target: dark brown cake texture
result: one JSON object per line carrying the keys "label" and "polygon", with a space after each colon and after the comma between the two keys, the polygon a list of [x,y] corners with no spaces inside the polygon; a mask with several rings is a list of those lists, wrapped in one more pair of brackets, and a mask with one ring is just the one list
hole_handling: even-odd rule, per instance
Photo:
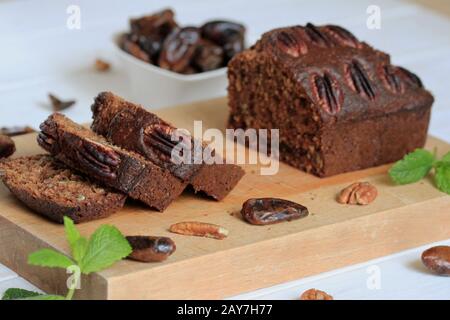
{"label": "dark brown cake texture", "polygon": [[392,65],[389,56],[356,39],[350,32],[340,27],[331,25],[317,27],[312,24],[276,29],[266,33],[253,47],[235,56],[228,67],[229,86],[228,90],[230,111],[229,128],[280,128],[280,159],[293,166],[322,177],[371,167],[399,160],[407,153],[425,145],[433,96],[424,88],[420,79],[408,70]]}
{"label": "dark brown cake texture", "polygon": [[63,223],[63,217],[67,216],[77,223],[103,218],[112,214],[124,206],[126,195],[99,186],[88,179],[76,174],[64,165],[48,155],[31,156],[5,160],[0,163],[1,178],[10,191],[22,202],[27,206],[38,213],[58,223]]}
{"label": "dark brown cake texture", "polygon": [[75,123],[61,114],[55,112],[40,126],[41,131],[37,138],[39,145],[49,152],[56,158],[73,169],[81,172],[103,185],[113,188],[126,194],[135,199],[139,200],[156,209],[162,211],[176,198],[181,194],[186,186],[180,180],[171,175],[169,171],[164,170],[137,154],[120,148],[110,144],[106,140],[89,129]]}
{"label": "dark brown cake texture", "polygon": [[186,184],[191,184],[196,192],[201,191],[218,200],[223,199],[236,185],[244,174],[244,170],[237,165],[229,164],[175,164],[171,158],[171,152],[176,143],[171,141],[172,134],[176,128],[140,106],[127,101],[109,92],[103,92],[97,96],[92,106],[93,116],[92,129],[112,143],[121,147],[138,153],[162,168],[169,170],[174,177]]}

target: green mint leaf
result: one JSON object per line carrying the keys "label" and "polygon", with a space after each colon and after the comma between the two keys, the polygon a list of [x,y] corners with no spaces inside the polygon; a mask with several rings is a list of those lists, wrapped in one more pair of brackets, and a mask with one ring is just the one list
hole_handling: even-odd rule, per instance
{"label": "green mint leaf", "polygon": [[446,193],[450,195],[450,162],[441,161],[437,163],[436,167],[435,178],[435,182],[437,186],[441,191]]}
{"label": "green mint leaf", "polygon": [[88,240],[81,236],[74,223],[71,219],[65,216],[64,219],[64,223],[66,235],[67,240],[71,248],[73,259],[79,264],[80,264],[84,255],[86,251]]}
{"label": "green mint leaf", "polygon": [[81,237],[79,232],[76,228],[73,221],[69,217],[65,216],[64,217],[64,224],[66,236],[67,240],[71,247],[72,249],[73,247],[75,242]]}
{"label": "green mint leaf", "polygon": [[445,162],[450,162],[450,152],[449,152],[443,156],[442,161]]}
{"label": "green mint leaf", "polygon": [[64,296],[56,295],[37,295],[39,296],[30,297],[22,299],[20,300],[65,300],[65,298]]}
{"label": "green mint leaf", "polygon": [[3,295],[2,300],[14,300],[28,298],[37,296],[41,295],[40,293],[23,289],[17,288],[10,288],[5,291]]}
{"label": "green mint leaf", "polygon": [[72,253],[73,257],[78,264],[81,264],[84,256],[86,252],[88,245],[88,241],[86,238],[82,237],[80,237],[72,246]]}
{"label": "green mint leaf", "polygon": [[108,225],[103,225],[94,232],[90,238],[85,254],[80,265],[82,273],[87,274],[105,269],[114,263],[126,257],[131,253],[132,249],[128,242],[118,229],[116,227]]}
{"label": "green mint leaf", "polygon": [[427,150],[421,149],[417,149],[413,152],[408,154],[401,160],[397,162],[393,165],[389,171],[389,174],[393,181],[398,184],[406,184],[416,182],[420,180],[428,174],[432,167],[435,159],[433,154]]}
{"label": "green mint leaf", "polygon": [[28,257],[28,263],[32,265],[46,267],[52,267],[63,268],[65,269],[70,266],[75,264],[71,259],[64,255],[51,249],[42,249],[32,253]]}

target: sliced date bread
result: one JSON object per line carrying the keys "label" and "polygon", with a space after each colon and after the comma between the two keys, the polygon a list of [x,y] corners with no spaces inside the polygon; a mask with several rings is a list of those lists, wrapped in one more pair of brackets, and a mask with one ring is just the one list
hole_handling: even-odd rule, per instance
{"label": "sliced date bread", "polygon": [[[96,98],[92,106],[93,116],[92,130],[105,137],[113,144],[138,153],[157,165],[170,171],[177,178],[192,185],[196,192],[201,191],[218,200],[223,199],[236,185],[245,173],[243,169],[236,165],[230,164],[208,164],[204,163],[198,164],[173,163],[172,158],[172,151],[177,142],[172,142],[172,135],[177,128],[140,106],[125,100],[110,92],[102,92]],[[202,148],[208,148],[204,144]],[[192,147],[192,155],[195,152]]]}
{"label": "sliced date bread", "polygon": [[136,153],[124,150],[109,143],[103,138],[89,129],[75,123],[63,115],[55,112],[40,126],[41,131],[37,138],[39,145],[70,167],[86,174],[100,184],[111,187],[145,203],[155,209],[162,211],[176,198],[180,195],[187,185],[166,171]]}
{"label": "sliced date bread", "polygon": [[58,223],[63,223],[63,216],[67,216],[77,223],[102,218],[110,215],[123,207],[126,197],[123,193],[116,192],[108,188],[104,188],[75,173],[63,164],[57,161],[48,155],[36,155],[32,156],[5,160],[0,163],[1,178],[9,190],[22,202],[27,206],[38,213]]}

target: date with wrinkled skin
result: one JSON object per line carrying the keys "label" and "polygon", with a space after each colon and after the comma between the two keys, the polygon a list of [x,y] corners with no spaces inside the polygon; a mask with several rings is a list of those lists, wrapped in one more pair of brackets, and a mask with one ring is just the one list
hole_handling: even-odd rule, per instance
{"label": "date with wrinkled skin", "polygon": [[206,39],[220,46],[224,49],[225,55],[225,62],[227,62],[236,54],[244,50],[245,43],[244,42],[245,27],[241,24],[229,21],[221,20],[216,20],[205,23],[200,29],[202,36]]}
{"label": "date with wrinkled skin", "polygon": [[187,222],[182,222],[171,225],[169,229],[170,232],[179,234],[184,235],[204,237],[216,239],[221,240],[227,237],[229,233],[227,229],[221,226],[213,224],[201,222],[193,221],[189,221]]}
{"label": "date with wrinkled skin", "polygon": [[184,28],[174,30],[165,40],[159,58],[159,66],[164,69],[182,73],[189,67],[192,60],[200,43],[200,32],[198,28],[194,27],[186,27]]}
{"label": "date with wrinkled skin", "polygon": [[127,258],[138,261],[143,262],[160,262],[166,260],[171,254],[175,252],[176,248],[175,242],[171,239],[167,237],[143,236],[127,236],[126,238],[132,248],[132,252]]}
{"label": "date with wrinkled skin", "polygon": [[435,246],[424,251],[421,258],[424,265],[430,270],[439,275],[450,276],[450,246]]}
{"label": "date with wrinkled skin", "polygon": [[243,205],[241,212],[242,217],[251,224],[256,225],[266,225],[278,223],[286,221],[290,221],[306,217],[309,213],[307,208],[294,202],[287,200],[275,198],[253,198],[246,201]]}
{"label": "date with wrinkled skin", "polygon": [[138,44],[138,37],[134,35],[128,34],[127,34],[122,37],[121,44],[122,49],[132,55],[136,58],[141,60],[145,62],[152,62],[150,57]]}
{"label": "date with wrinkled skin", "polygon": [[165,9],[161,11],[154,14],[130,20],[131,29],[134,34],[146,36],[157,36],[163,38],[169,34],[172,30],[178,26],[174,18],[174,12],[170,9]]}
{"label": "date with wrinkled skin", "polygon": [[16,151],[15,144],[13,140],[8,136],[4,135],[0,135],[0,159],[9,157],[10,156]]}
{"label": "date with wrinkled skin", "polygon": [[221,47],[216,45],[210,41],[202,40],[198,48],[193,61],[194,65],[202,71],[208,71],[216,69],[222,66],[224,61],[224,51]]}

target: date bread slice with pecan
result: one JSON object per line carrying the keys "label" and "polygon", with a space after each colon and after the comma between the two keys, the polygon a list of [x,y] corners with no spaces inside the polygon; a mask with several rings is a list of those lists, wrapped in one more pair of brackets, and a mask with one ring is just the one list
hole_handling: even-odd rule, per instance
{"label": "date bread slice with pecan", "polygon": [[86,178],[75,173],[63,164],[57,161],[47,154],[31,156],[5,160],[0,163],[1,178],[12,194],[28,207],[39,214],[59,223],[63,223],[63,217],[66,216],[70,218],[76,223],[84,222],[109,216],[122,208],[125,202],[126,195],[98,185]]}
{"label": "date bread slice with pecan", "polygon": [[[203,192],[217,200],[221,200],[234,188],[245,173],[243,169],[236,165],[215,163],[207,164],[204,160],[199,164],[184,163],[173,158],[173,151],[179,142],[189,142],[188,150],[191,150],[192,160],[195,153],[195,143],[190,135],[179,130],[139,105],[129,102],[109,92],[102,92],[96,98],[92,106],[93,116],[92,130],[105,137],[110,142],[124,148],[138,153],[162,168],[169,170],[173,176],[184,182],[191,184],[195,192]],[[203,155],[209,153],[204,151],[207,146],[198,143]],[[180,134],[178,142],[172,138]]]}
{"label": "date bread slice with pecan", "polygon": [[101,184],[115,189],[128,195],[132,198],[143,202],[151,207],[163,212],[170,203],[182,193],[187,185],[169,173],[136,153],[122,149],[109,143],[103,138],[87,128],[75,123],[60,113],[53,113],[40,127],[41,131],[37,138],[38,144],[58,159],[73,169],[80,171]]}

